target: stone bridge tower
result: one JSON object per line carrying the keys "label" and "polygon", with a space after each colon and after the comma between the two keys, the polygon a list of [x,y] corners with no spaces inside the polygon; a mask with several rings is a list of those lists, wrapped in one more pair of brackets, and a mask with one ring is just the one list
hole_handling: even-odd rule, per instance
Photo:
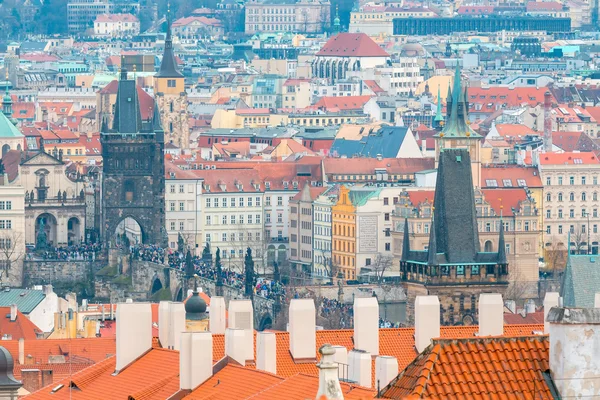
{"label": "stone bridge tower", "polygon": [[153,117],[142,121],[135,79],[128,79],[126,70],[122,68],[120,77],[112,127],[109,128],[106,122],[102,122],[101,137],[103,164],[102,193],[102,232],[105,243],[113,241],[116,229],[120,222],[129,217],[137,222],[141,230],[142,242],[166,246],[164,200],[165,181],[163,156],[164,146],[164,134],[156,104]]}

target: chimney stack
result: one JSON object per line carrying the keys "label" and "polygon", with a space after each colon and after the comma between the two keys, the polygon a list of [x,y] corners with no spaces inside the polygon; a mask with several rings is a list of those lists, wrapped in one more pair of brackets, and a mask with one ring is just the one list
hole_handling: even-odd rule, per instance
{"label": "chimney stack", "polygon": [[169,336],[168,343],[168,348],[174,350],[178,350],[181,343],[181,333],[186,331],[186,316],[184,303],[180,302],[171,302],[169,305],[169,328],[168,332]]}
{"label": "chimney stack", "polygon": [[276,374],[276,336],[274,332],[257,332],[256,369]]}
{"label": "chimney stack", "polygon": [[12,322],[16,321],[17,317],[17,305],[15,304],[11,304],[10,309],[10,321]]}
{"label": "chimney stack", "polygon": [[595,296],[594,307],[596,308],[600,308],[600,292],[596,293],[595,292]]}
{"label": "chimney stack", "polygon": [[246,333],[244,329],[227,328],[225,334],[225,354],[237,362],[244,367],[247,359],[247,351],[246,347],[247,343],[246,338]]}
{"label": "chimney stack", "polygon": [[21,369],[21,377],[23,388],[29,392],[32,393],[38,390],[42,387],[41,382],[40,369]]}
{"label": "chimney stack", "polygon": [[[242,329],[246,335],[244,348],[246,352],[245,360],[254,360],[254,331],[253,308],[251,300],[231,300],[229,303],[229,327],[235,329]],[[211,303],[211,309],[212,307],[212,301]]]}
{"label": "chimney stack", "polygon": [[339,372],[338,375],[341,378],[347,379],[347,375],[348,373],[347,369],[348,361],[348,352],[346,347],[337,345],[332,346],[334,352],[333,359],[338,365]]}
{"label": "chimney stack", "polygon": [[349,380],[355,382],[361,386],[370,388],[372,385],[371,372],[372,374],[372,362],[370,353],[360,350],[353,350],[349,352],[348,359],[349,362],[348,369]]}
{"label": "chimney stack", "polygon": [[552,142],[552,116],[551,112],[552,106],[552,97],[551,92],[547,91],[544,96],[544,152],[552,152],[553,145]]}
{"label": "chimney stack", "polygon": [[305,359],[312,359],[316,358],[316,316],[315,307],[313,299],[292,299],[289,308],[289,330],[290,352],[294,360]]}
{"label": "chimney stack", "polygon": [[378,302],[376,297],[371,297],[361,298],[355,297],[354,302],[354,348],[365,351],[373,355],[379,355],[379,309]]}
{"label": "chimney stack", "polygon": [[544,309],[544,333],[547,334],[549,333],[549,322],[547,322],[547,317],[549,312],[551,308],[559,306],[559,292],[546,292],[543,303]]}
{"label": "chimney stack", "polygon": [[321,359],[317,366],[319,370],[319,387],[316,399],[338,400],[342,400],[344,399],[338,376],[338,366],[334,359],[335,351],[330,344],[325,344],[318,350],[321,355]]}
{"label": "chimney stack", "polygon": [[378,391],[386,386],[397,376],[399,371],[398,362],[395,357],[387,356],[378,356],[375,361],[375,384]]}
{"label": "chimney stack", "polygon": [[116,316],[117,320],[116,335],[116,363],[115,372],[119,372],[133,361],[152,348],[152,312],[150,303],[120,303],[117,308]]}
{"label": "chimney stack", "polygon": [[504,325],[503,317],[504,317],[503,313],[504,307],[502,296],[500,294],[492,293],[481,293],[479,299],[479,336],[501,336],[504,332],[503,323]]}
{"label": "chimney stack", "polygon": [[182,332],[180,336],[180,388],[183,390],[192,390],[212,376],[213,370],[213,340],[211,332]]}
{"label": "chimney stack", "polygon": [[42,370],[41,373],[41,386],[42,388],[47,386],[53,383],[53,370]]}
{"label": "chimney stack", "polygon": [[431,344],[431,339],[440,337],[440,304],[437,296],[417,296],[415,300],[415,344],[416,350],[420,353]]}
{"label": "chimney stack", "polygon": [[561,398],[598,398],[600,394],[600,345],[600,309],[595,308],[583,309],[554,307],[548,313],[550,349],[549,360],[551,375]]}
{"label": "chimney stack", "polygon": [[[170,301],[160,301],[158,309],[158,329],[159,339],[160,343],[163,348],[169,348],[169,330],[170,318],[169,314],[170,308]],[[104,308],[103,311],[103,317],[104,315]]]}
{"label": "chimney stack", "polygon": [[210,299],[209,318],[209,327],[210,331],[214,334],[224,334],[226,327],[226,312],[225,299],[222,297],[213,297]]}
{"label": "chimney stack", "polygon": [[20,338],[18,341],[18,358],[19,364],[24,365],[25,363],[25,345],[24,338]]}

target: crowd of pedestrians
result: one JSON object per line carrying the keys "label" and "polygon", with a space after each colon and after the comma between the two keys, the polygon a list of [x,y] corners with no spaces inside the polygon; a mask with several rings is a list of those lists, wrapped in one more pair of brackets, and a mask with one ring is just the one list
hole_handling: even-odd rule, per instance
{"label": "crowd of pedestrians", "polygon": [[50,248],[42,251],[27,253],[26,258],[30,260],[38,259],[40,258],[44,260],[71,261],[94,261],[98,256],[102,249],[101,244],[77,244],[79,245],[74,245]]}

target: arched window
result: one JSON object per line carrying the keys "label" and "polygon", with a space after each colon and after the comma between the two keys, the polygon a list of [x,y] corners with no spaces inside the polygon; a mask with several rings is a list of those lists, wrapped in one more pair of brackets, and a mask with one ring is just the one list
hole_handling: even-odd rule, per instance
{"label": "arched window", "polygon": [[128,202],[132,202],[134,199],[135,185],[134,181],[130,180],[128,180],[124,182],[123,190],[124,196],[124,201]]}
{"label": "arched window", "polygon": [[563,195],[562,193],[558,193],[558,201],[563,201]]}
{"label": "arched window", "polygon": [[6,144],[2,146],[2,156],[6,155],[7,152],[10,151],[10,146],[7,144]]}
{"label": "arched window", "polygon": [[552,197],[550,193],[549,192],[546,196],[546,201],[550,202],[551,201],[551,197]]}
{"label": "arched window", "polygon": [[581,196],[581,200],[584,201],[586,201],[587,197],[586,192],[582,192]]}
{"label": "arched window", "polygon": [[593,198],[592,196],[593,201],[597,201],[598,199],[597,192],[594,192],[593,194]]}
{"label": "arched window", "polygon": [[574,201],[575,199],[574,191],[573,193],[572,191],[569,195],[569,201]]}

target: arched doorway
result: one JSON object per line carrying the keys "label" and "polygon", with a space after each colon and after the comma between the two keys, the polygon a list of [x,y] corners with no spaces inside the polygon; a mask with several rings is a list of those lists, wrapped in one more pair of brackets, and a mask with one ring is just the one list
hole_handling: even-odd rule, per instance
{"label": "arched doorway", "polygon": [[2,156],[6,155],[7,152],[10,151],[10,145],[6,144],[5,143],[2,147]]}
{"label": "arched doorway", "polygon": [[159,278],[155,276],[151,287],[151,295],[153,295],[157,292],[163,289],[163,286]]}
{"label": "arched doorway", "polygon": [[35,243],[37,244],[38,239],[40,231],[40,227],[42,226],[46,234],[46,241],[47,245],[52,246],[57,246],[57,221],[55,217],[51,214],[47,213],[43,213],[36,218],[35,227]]}
{"label": "arched doorway", "polygon": [[492,252],[493,250],[493,246],[491,241],[489,240],[487,240],[484,245],[484,252]]}
{"label": "arched doorway", "polygon": [[268,264],[272,264],[275,260],[275,246],[273,245],[269,245],[267,249],[267,260]]}
{"label": "arched doorway", "polygon": [[68,221],[68,245],[72,245],[81,243],[81,225],[79,219],[76,217],[71,217]]}
{"label": "arched doorway", "polygon": [[143,233],[140,225],[134,218],[130,217],[126,217],[118,224],[115,230],[115,238],[114,238],[116,245],[125,246],[139,244],[143,243]]}
{"label": "arched doorway", "polygon": [[279,245],[279,246],[277,250],[277,262],[280,264],[284,263],[287,259],[287,250],[285,246],[286,245]]}

